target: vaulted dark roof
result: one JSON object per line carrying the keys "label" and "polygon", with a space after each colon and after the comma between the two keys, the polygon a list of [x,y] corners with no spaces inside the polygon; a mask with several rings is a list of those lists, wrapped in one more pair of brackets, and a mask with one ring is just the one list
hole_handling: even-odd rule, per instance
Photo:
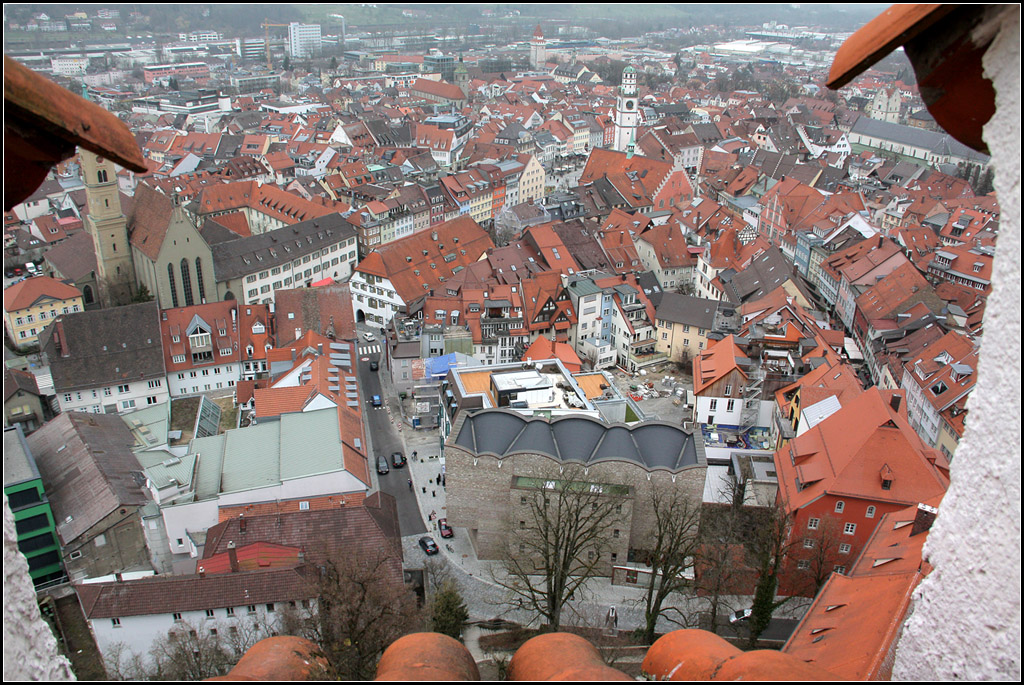
{"label": "vaulted dark roof", "polygon": [[589,465],[603,461],[629,461],[648,470],[663,469],[673,471],[706,464],[702,439],[677,426],[661,422],[648,422],[631,428],[621,424],[609,425],[587,416],[564,416],[549,421],[541,418],[527,418],[516,412],[504,409],[489,409],[467,415],[455,439],[456,445],[474,454],[491,454],[501,457],[521,452],[543,454],[561,462],[574,461]]}

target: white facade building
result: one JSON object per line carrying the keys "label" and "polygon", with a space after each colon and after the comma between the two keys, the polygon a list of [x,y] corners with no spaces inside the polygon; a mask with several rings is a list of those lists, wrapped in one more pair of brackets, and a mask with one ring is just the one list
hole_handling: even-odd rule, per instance
{"label": "white facade building", "polygon": [[113,382],[108,385],[93,388],[56,393],[60,412],[121,413],[132,411],[168,401],[169,397],[167,385],[162,377],[153,379],[121,383]]}
{"label": "white facade building", "polygon": [[288,48],[290,56],[296,58],[306,58],[321,54],[321,28],[319,24],[304,24],[292,21],[288,28]]}

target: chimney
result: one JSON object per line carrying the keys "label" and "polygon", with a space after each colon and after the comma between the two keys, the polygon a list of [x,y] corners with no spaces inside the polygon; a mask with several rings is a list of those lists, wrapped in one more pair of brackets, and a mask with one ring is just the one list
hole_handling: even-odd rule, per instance
{"label": "chimney", "polygon": [[296,358],[296,352],[295,348],[291,348],[291,361],[294,362]]}
{"label": "chimney", "polygon": [[230,569],[232,573],[237,573],[240,569],[235,545],[234,541],[229,541],[227,548],[229,557]]}
{"label": "chimney", "polygon": [[115,580],[118,584],[119,583],[123,582],[123,577],[121,572],[115,572],[114,577],[115,575]]}
{"label": "chimney", "polygon": [[925,532],[929,531],[937,515],[937,508],[932,507],[919,502],[918,507],[910,535],[912,537]]}
{"label": "chimney", "polygon": [[239,516],[239,530],[242,534],[246,532],[247,525],[247,521],[241,513]]}
{"label": "chimney", "polygon": [[205,578],[205,567],[199,565],[198,570],[198,574],[200,578]]}
{"label": "chimney", "polygon": [[318,355],[322,355],[323,353],[323,344],[318,342],[317,347],[317,351]]}
{"label": "chimney", "polygon": [[895,393],[891,396],[890,402],[890,406],[894,411],[899,412],[900,410],[902,397],[899,394]]}

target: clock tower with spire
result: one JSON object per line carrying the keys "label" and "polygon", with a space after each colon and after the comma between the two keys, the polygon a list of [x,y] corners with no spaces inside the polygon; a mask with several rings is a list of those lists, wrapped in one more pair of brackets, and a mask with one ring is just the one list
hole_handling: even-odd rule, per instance
{"label": "clock tower with spire", "polygon": [[624,153],[632,140],[634,142],[640,119],[637,92],[637,73],[633,66],[627,66],[623,71],[621,83],[616,103],[614,115],[614,132],[613,149]]}

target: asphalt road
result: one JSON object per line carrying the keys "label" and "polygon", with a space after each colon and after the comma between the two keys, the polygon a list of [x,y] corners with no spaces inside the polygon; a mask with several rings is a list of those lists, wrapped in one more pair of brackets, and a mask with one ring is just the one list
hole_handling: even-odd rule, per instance
{"label": "asphalt road", "polygon": [[[794,619],[785,619],[777,618],[771,620],[770,624],[762,633],[759,638],[761,641],[786,642],[800,621]],[[724,637],[747,638],[749,634],[746,621],[735,624],[729,624],[727,619],[723,619],[718,634]]]}
{"label": "asphalt road", "polygon": [[[364,428],[369,448],[368,455],[372,476],[377,479],[379,490],[396,497],[401,536],[426,533],[426,529],[414,494],[408,487],[408,466],[397,469],[391,466],[391,454],[397,451],[405,454],[407,461],[412,455],[406,454],[401,435],[390,417],[395,416],[396,423],[399,419],[398,398],[385,397],[378,373],[370,371],[370,362],[381,360],[379,335],[377,341],[367,342],[360,337],[359,350],[357,357],[358,375],[364,403]],[[381,475],[376,473],[377,455],[388,458],[390,473]],[[375,408],[371,405],[373,395],[380,395],[387,407]],[[367,353],[363,351],[376,346],[378,351]]]}

